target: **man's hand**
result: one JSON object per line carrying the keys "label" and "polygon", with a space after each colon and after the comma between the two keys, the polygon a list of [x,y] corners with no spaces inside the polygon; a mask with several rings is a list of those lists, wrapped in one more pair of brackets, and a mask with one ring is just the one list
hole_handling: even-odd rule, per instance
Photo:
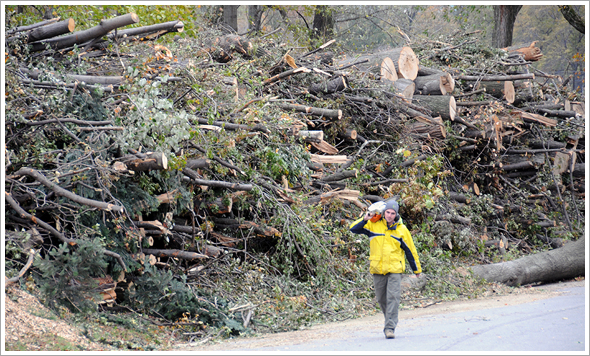
{"label": "man's hand", "polygon": [[409,277],[411,278],[419,278],[421,274],[419,273],[415,274],[414,274]]}
{"label": "man's hand", "polygon": [[362,218],[366,221],[367,221],[377,214],[375,212],[367,211],[364,217]]}

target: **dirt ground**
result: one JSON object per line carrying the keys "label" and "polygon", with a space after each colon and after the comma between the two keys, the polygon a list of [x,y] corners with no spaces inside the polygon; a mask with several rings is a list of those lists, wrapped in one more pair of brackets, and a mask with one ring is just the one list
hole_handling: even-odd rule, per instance
{"label": "dirt ground", "polygon": [[[252,338],[239,338],[224,340],[220,342],[214,342],[204,343],[203,341],[190,344],[177,344],[174,350],[183,351],[226,351],[234,348],[252,348],[273,347],[323,339],[329,335],[334,336],[329,332],[338,329],[344,336],[347,331],[352,331],[364,328],[374,328],[376,324],[380,327],[383,321],[383,317],[380,313],[372,316],[335,323],[317,325],[301,330],[283,333],[267,334]],[[492,296],[470,300],[463,300],[442,302],[423,308],[417,308],[409,310],[400,310],[399,318],[401,323],[405,319],[410,319],[422,316],[493,308],[506,305],[510,306],[548,298],[558,295],[563,288],[585,286],[585,280],[563,282],[532,287],[519,288],[510,294]]]}

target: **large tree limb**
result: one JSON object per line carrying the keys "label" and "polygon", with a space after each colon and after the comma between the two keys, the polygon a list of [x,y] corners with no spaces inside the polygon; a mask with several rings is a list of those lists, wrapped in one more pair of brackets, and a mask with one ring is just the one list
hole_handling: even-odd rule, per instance
{"label": "large tree limb", "polygon": [[19,272],[16,276],[5,280],[5,285],[7,285],[15,283],[23,276],[33,263],[35,255],[36,255],[36,251],[35,249],[31,249],[27,252],[29,253],[29,257],[25,265]]}
{"label": "large tree limb", "polygon": [[21,176],[26,175],[31,177],[40,182],[40,183],[54,191],[58,196],[62,196],[81,204],[90,206],[98,208],[102,210],[119,212],[123,212],[124,208],[120,206],[103,202],[85,198],[78,195],[58,186],[58,185],[52,182],[39,172],[33,169],[24,167],[18,171],[13,175],[17,176]]}
{"label": "large tree limb", "polygon": [[219,181],[215,181],[200,179],[198,174],[190,168],[185,167],[182,172],[191,178],[191,182],[195,183],[195,184],[208,186],[239,190],[247,191],[252,190],[253,187],[252,184],[243,184],[227,182]]}
{"label": "large tree limb", "polygon": [[113,29],[133,24],[139,22],[139,17],[134,13],[130,13],[125,15],[120,16],[110,19],[101,20],[100,24],[84,31],[79,31],[67,36],[59,37],[43,41],[31,43],[31,52],[40,51],[46,49],[47,44],[48,45],[55,50],[61,49],[73,46],[76,44],[82,44],[105,35]]}
{"label": "large tree limb", "polygon": [[576,13],[570,5],[558,5],[559,10],[562,14],[565,19],[578,31],[583,34],[585,34],[585,23],[583,19]]}
{"label": "large tree limb", "polygon": [[[76,244],[76,241],[68,238],[47,223],[28,213],[14,200],[10,193],[5,192],[5,199],[9,204],[20,216],[20,217],[28,219],[37,225],[42,227],[60,240],[65,243],[72,244]],[[107,250],[106,249],[103,253],[108,256],[115,258],[123,268],[127,272],[126,266],[120,255],[114,252]]]}

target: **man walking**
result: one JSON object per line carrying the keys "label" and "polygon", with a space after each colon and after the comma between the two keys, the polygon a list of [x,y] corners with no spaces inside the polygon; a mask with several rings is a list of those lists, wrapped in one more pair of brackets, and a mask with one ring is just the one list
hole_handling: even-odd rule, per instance
{"label": "man walking", "polygon": [[396,338],[394,333],[398,322],[398,312],[401,296],[401,277],[405,269],[406,257],[416,277],[420,276],[421,268],[417,252],[410,233],[399,217],[399,204],[393,199],[385,201],[381,219],[377,215],[378,213],[369,209],[364,216],[351,224],[350,231],[357,234],[366,234],[370,239],[370,272],[373,276],[374,286],[376,297],[385,318],[384,334],[387,339]]}

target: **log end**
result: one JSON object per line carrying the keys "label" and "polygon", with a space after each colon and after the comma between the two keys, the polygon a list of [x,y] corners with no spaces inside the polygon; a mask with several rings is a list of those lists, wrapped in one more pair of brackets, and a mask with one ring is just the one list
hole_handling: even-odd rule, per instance
{"label": "log end", "polygon": [[398,76],[402,78],[413,80],[417,77],[419,68],[419,63],[418,59],[413,50],[409,47],[403,47],[401,51],[400,56],[398,63]]}
{"label": "log end", "polygon": [[67,21],[67,27],[69,32],[73,32],[75,28],[75,22],[73,18],[69,18]]}
{"label": "log end", "polygon": [[139,18],[137,14],[133,12],[132,12],[128,15],[130,15],[131,19],[133,22],[133,23],[137,23],[139,22]]}

